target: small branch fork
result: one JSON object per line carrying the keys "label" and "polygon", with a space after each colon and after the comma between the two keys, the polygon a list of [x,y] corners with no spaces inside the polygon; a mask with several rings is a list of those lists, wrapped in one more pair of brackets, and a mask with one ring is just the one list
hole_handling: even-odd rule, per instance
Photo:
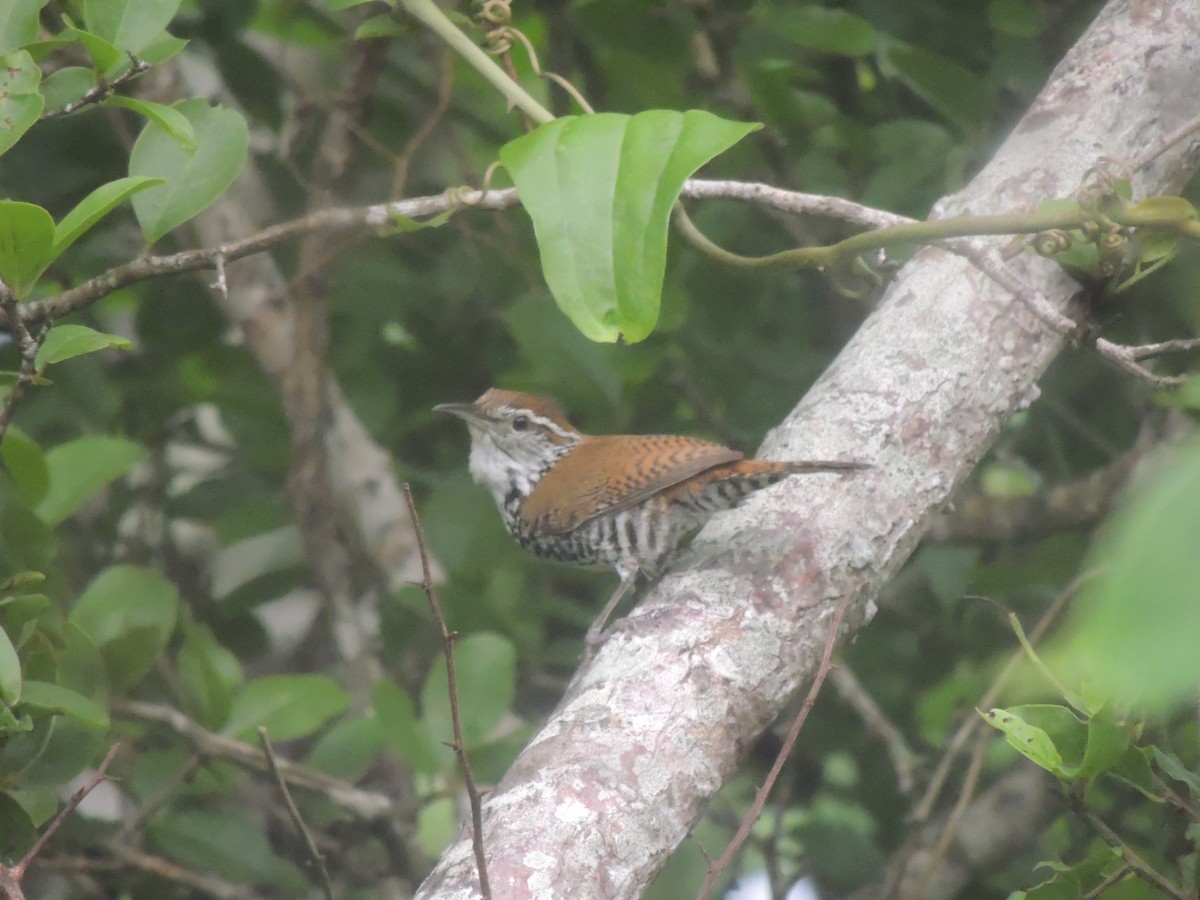
{"label": "small branch fork", "polygon": [[3,438],[28,387],[36,382],[36,358],[39,350],[51,325],[50,319],[46,320],[35,337],[20,316],[17,301],[6,284],[0,280],[0,310],[7,321],[13,323],[10,329],[18,345],[21,359],[16,379],[5,398],[0,413],[0,443]]}
{"label": "small branch fork", "polygon": [[706,878],[697,896],[697,900],[706,900],[715,889],[722,873],[739,851],[749,836],[754,825],[763,813],[766,801],[793,749],[805,722],[832,667],[832,658],[840,625],[849,604],[848,598],[839,602],[832,614],[822,658],[801,707],[791,725],[769,773],[757,792],[751,806],[741,822],[734,836],[715,863],[710,864]]}
{"label": "small branch fork", "polygon": [[152,67],[149,63],[130,54],[131,68],[110,81],[101,80],[97,85],[89,90],[79,99],[66,104],[62,107],[43,114],[41,119],[50,119],[65,116],[75,112],[87,106],[100,103],[113,93],[118,88],[136,78]]}
{"label": "small branch fork", "polygon": [[270,773],[280,793],[290,817],[300,832],[310,859],[316,869],[323,892],[326,900],[334,900],[335,895],[323,855],[318,848],[311,832],[304,820],[279,769],[275,752],[265,727],[260,726],[257,731],[260,743],[267,761]]}
{"label": "small branch fork", "polygon": [[45,829],[22,859],[13,867],[6,867],[0,864],[0,897],[4,900],[24,900],[25,896],[22,886],[24,876],[30,864],[37,858],[51,838],[55,835],[65,821],[75,810],[87,795],[106,778],[107,769],[120,749],[120,744],[113,744],[96,770],[86,783],[76,791]]}
{"label": "small branch fork", "polygon": [[453,647],[457,633],[449,630],[432,578],[424,533],[409,484],[405,483],[403,489],[408,509],[415,531],[422,568],[422,580],[419,586],[427,597],[436,623],[441,633],[447,668],[448,689],[453,733],[453,740],[449,745],[457,757],[462,773],[471,811],[472,823],[472,843],[480,886],[480,892],[484,900],[490,900],[492,895],[487,873],[482,820],[482,795],[475,782],[466,751],[458,702],[457,679]]}

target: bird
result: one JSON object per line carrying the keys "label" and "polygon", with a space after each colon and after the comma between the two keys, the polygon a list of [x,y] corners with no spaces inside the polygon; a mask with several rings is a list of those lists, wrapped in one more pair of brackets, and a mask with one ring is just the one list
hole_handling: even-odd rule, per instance
{"label": "bird", "polygon": [[684,538],[716,513],[733,508],[752,493],[794,474],[821,472],[852,472],[870,467],[857,461],[773,461],[746,459],[741,452],[712,441],[681,435],[587,435],[573,426],[555,400],[528,393],[492,388],[471,403],[442,403],[432,409],[464,420],[470,433],[469,471],[475,481],[490,490],[508,532],[521,546],[535,555],[584,566],[614,568],[621,582],[585,636],[589,650],[601,641],[606,621],[640,573],[655,574]]}

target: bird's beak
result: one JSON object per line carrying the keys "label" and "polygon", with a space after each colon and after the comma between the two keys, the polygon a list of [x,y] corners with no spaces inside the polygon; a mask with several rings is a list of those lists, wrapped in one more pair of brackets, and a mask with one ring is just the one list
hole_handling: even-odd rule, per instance
{"label": "bird's beak", "polygon": [[486,418],[473,403],[445,403],[433,406],[433,411],[452,415],[463,420],[469,424],[481,426],[485,424]]}

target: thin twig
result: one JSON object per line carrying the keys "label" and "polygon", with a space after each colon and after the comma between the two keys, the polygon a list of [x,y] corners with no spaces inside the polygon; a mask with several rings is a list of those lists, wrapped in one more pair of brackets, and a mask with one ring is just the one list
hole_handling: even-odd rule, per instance
{"label": "thin twig", "polygon": [[975,750],[972,755],[956,802],[941,831],[938,841],[928,859],[926,865],[916,886],[905,894],[904,900],[918,900],[922,897],[955,838],[962,819],[974,797],[989,740],[986,734],[977,739]]}
{"label": "thin twig", "polygon": [[264,726],[258,726],[257,733],[272,777],[283,799],[289,815],[301,834],[311,861],[315,865],[323,892],[327,900],[333,900],[334,896],[333,888],[323,855],[318,848],[311,832],[303,818],[278,767],[275,752]]}
{"label": "thin twig", "polygon": [[715,863],[709,866],[706,878],[697,896],[697,900],[706,900],[715,889],[722,872],[730,863],[747,839],[754,825],[761,816],[767,799],[786,762],[790,756],[805,722],[832,666],[832,658],[840,625],[850,601],[848,597],[838,603],[832,614],[822,657],[812,683],[799,711],[788,730],[782,745],[766,778],[756,793],[753,803],[744,817],[737,831]]}
{"label": "thin twig", "polygon": [[1133,849],[1094,812],[1083,806],[1081,801],[1075,800],[1074,806],[1077,813],[1107,843],[1114,849],[1118,851],[1123,859],[1136,874],[1168,895],[1179,900],[1194,900],[1194,894],[1176,885],[1143,860]]}
{"label": "thin twig", "polygon": [[414,528],[422,570],[422,580],[419,586],[427,597],[436,623],[441,633],[447,668],[448,689],[453,736],[451,747],[457,758],[462,772],[471,810],[472,822],[472,842],[482,897],[487,900],[492,896],[487,873],[482,820],[482,796],[474,780],[467,754],[463,735],[458,701],[457,678],[453,647],[456,634],[448,628],[432,577],[424,534],[409,483],[403,485],[405,498]]}
{"label": "thin twig", "polygon": [[110,81],[101,80],[96,86],[90,89],[79,99],[66,104],[62,107],[43,114],[41,119],[50,119],[71,114],[86,106],[100,103],[121,86],[137,77],[152,67],[149,63],[130,54],[132,64],[130,68],[117,77]]}
{"label": "thin twig", "polygon": [[31,334],[27,326],[20,318],[19,306],[12,292],[4,282],[0,280],[0,310],[9,321],[13,323],[10,329],[17,344],[21,359],[16,379],[5,398],[3,406],[0,410],[0,443],[3,438],[28,387],[34,383],[36,378],[36,359],[38,351],[50,327],[47,323],[36,337]]}
{"label": "thin twig", "polygon": [[1130,167],[1135,171],[1139,171],[1145,168],[1161,155],[1177,143],[1200,130],[1200,117],[1195,117],[1162,137],[1153,144],[1146,148],[1136,157],[1130,161]]}
{"label": "thin twig", "polygon": [[896,773],[898,790],[907,797],[914,788],[914,774],[918,757],[905,740],[903,732],[891,722],[851,670],[843,665],[834,669],[830,675],[831,681],[840,696],[853,708],[868,730],[873,733],[884,743]]}
{"label": "thin twig", "polygon": [[[252,771],[263,772],[269,770],[260,749],[252,744],[209,731],[174,707],[146,702],[125,700],[113,702],[112,710],[115,715],[165,726],[190,742],[196,751],[204,755],[232,762]],[[276,764],[290,786],[320,793],[336,805],[362,820],[373,821],[390,817],[394,811],[394,802],[385,794],[364,790],[313,768],[286,760],[278,760]]]}
{"label": "thin twig", "polygon": [[93,774],[71,797],[41,834],[27,853],[10,871],[15,879],[19,883],[28,867],[41,852],[48,842],[88,794],[105,779],[107,770],[120,748],[120,744],[115,743],[110,748]]}

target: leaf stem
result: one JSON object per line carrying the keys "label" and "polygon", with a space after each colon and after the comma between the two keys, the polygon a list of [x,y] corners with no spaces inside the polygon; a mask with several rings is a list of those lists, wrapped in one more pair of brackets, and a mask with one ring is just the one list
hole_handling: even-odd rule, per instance
{"label": "leaf stem", "polygon": [[553,120],[555,116],[538,102],[515,81],[506,74],[500,66],[448,19],[432,0],[400,0],[401,7],[410,15],[431,30],[497,89],[510,103],[520,109],[537,123],[542,124]]}

